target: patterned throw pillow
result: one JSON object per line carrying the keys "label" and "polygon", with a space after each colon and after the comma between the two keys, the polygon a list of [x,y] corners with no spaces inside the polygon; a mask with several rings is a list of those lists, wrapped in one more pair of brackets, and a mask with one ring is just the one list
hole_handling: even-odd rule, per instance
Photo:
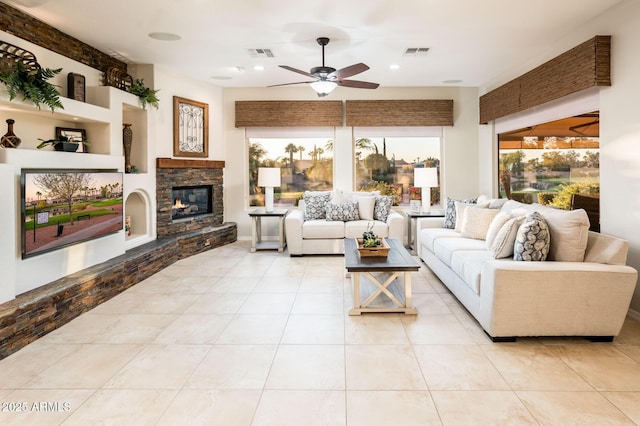
{"label": "patterned throw pillow", "polygon": [[331,196],[331,192],[316,192],[312,193],[304,192],[303,199],[305,203],[305,220],[321,219],[325,219],[326,215],[326,206]]}
{"label": "patterned throw pillow", "polygon": [[378,220],[381,221],[386,222],[387,218],[391,211],[391,208],[393,204],[393,196],[380,196],[376,198],[374,210],[374,220]]}
{"label": "patterned throw pillow", "polygon": [[475,204],[475,198],[465,199],[453,199],[447,197],[446,200],[445,211],[444,228],[451,229],[455,229],[456,225],[456,211],[455,202],[462,202],[468,204]]}
{"label": "patterned throw pillow", "polygon": [[532,212],[520,226],[518,230],[514,246],[514,260],[519,261],[545,261],[549,252],[550,244],[550,235],[547,223],[543,216],[538,212]]}
{"label": "patterned throw pillow", "polygon": [[359,220],[358,206],[358,202],[336,203],[330,202],[326,204],[326,221],[350,221]]}

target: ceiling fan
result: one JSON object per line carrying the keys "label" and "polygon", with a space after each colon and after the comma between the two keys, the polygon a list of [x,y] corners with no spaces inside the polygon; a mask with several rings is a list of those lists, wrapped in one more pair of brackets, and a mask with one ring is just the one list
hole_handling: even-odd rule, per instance
{"label": "ceiling fan", "polygon": [[284,65],[279,65],[280,67],[315,79],[311,81],[307,81],[281,84],[269,86],[271,87],[300,84],[309,84],[315,90],[319,97],[323,97],[327,95],[338,86],[368,89],[376,89],[380,85],[377,83],[345,79],[370,69],[367,65],[360,63],[356,64],[337,70],[334,68],[325,66],[325,46],[329,43],[330,39],[326,37],[320,37],[315,40],[322,48],[322,66],[313,68],[308,72]]}

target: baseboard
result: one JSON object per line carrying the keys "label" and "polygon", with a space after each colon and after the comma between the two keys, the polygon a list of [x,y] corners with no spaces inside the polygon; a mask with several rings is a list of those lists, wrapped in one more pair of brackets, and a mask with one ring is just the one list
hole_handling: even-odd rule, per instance
{"label": "baseboard", "polygon": [[640,322],[640,312],[633,310],[634,309],[629,309],[627,316],[635,320]]}

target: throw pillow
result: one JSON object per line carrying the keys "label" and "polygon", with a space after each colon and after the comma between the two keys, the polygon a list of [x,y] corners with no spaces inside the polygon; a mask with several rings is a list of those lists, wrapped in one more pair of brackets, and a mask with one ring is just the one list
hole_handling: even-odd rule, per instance
{"label": "throw pillow", "polygon": [[360,219],[365,220],[374,220],[374,209],[376,201],[376,197],[371,195],[353,195],[353,200],[358,202],[358,211]]}
{"label": "throw pillow", "polygon": [[514,246],[517,232],[525,217],[512,218],[505,223],[500,230],[497,235],[491,248],[492,256],[497,259],[511,257],[514,252]]}
{"label": "throw pillow", "polygon": [[326,207],[326,221],[350,221],[359,220],[358,207],[358,202],[338,203],[327,202]]}
{"label": "throw pillow", "polygon": [[303,199],[305,203],[305,220],[321,219],[325,219],[326,215],[326,204],[328,203],[331,196],[331,192],[304,192]]}
{"label": "throw pillow", "polygon": [[465,210],[461,233],[463,237],[475,239],[485,240],[488,229],[494,218],[499,212],[500,210],[476,207],[467,207]]}
{"label": "throw pillow", "polygon": [[499,211],[497,215],[493,219],[487,230],[486,236],[486,240],[487,248],[491,248],[492,245],[495,240],[498,233],[502,227],[511,217],[505,212]]}
{"label": "throw pillow", "polygon": [[375,198],[374,215],[374,220],[378,220],[386,222],[387,218],[391,211],[391,208],[393,204],[393,196],[379,196]]}
{"label": "throw pillow", "polygon": [[444,228],[451,229],[455,229],[456,223],[456,213],[455,202],[457,201],[466,203],[471,204],[475,203],[475,199],[466,199],[462,200],[449,198],[447,196],[445,203],[445,215]]}
{"label": "throw pillow", "polygon": [[514,261],[545,261],[549,252],[550,244],[550,235],[547,223],[543,216],[538,212],[533,212],[528,216],[520,226],[518,230],[514,246]]}

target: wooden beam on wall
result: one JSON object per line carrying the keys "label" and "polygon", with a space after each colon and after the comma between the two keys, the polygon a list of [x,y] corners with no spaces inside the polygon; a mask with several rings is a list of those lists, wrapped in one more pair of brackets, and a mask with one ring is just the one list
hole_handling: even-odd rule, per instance
{"label": "wooden beam on wall", "polygon": [[343,123],[343,106],[342,101],[235,101],[235,127],[341,127]]}
{"label": "wooden beam on wall", "polygon": [[401,126],[453,126],[453,100],[346,100],[346,126],[355,127]]}
{"label": "wooden beam on wall", "polygon": [[498,88],[480,97],[480,124],[485,124],[492,120],[525,110],[588,88],[596,86],[611,86],[610,54],[611,36],[599,35],[571,49]]}

